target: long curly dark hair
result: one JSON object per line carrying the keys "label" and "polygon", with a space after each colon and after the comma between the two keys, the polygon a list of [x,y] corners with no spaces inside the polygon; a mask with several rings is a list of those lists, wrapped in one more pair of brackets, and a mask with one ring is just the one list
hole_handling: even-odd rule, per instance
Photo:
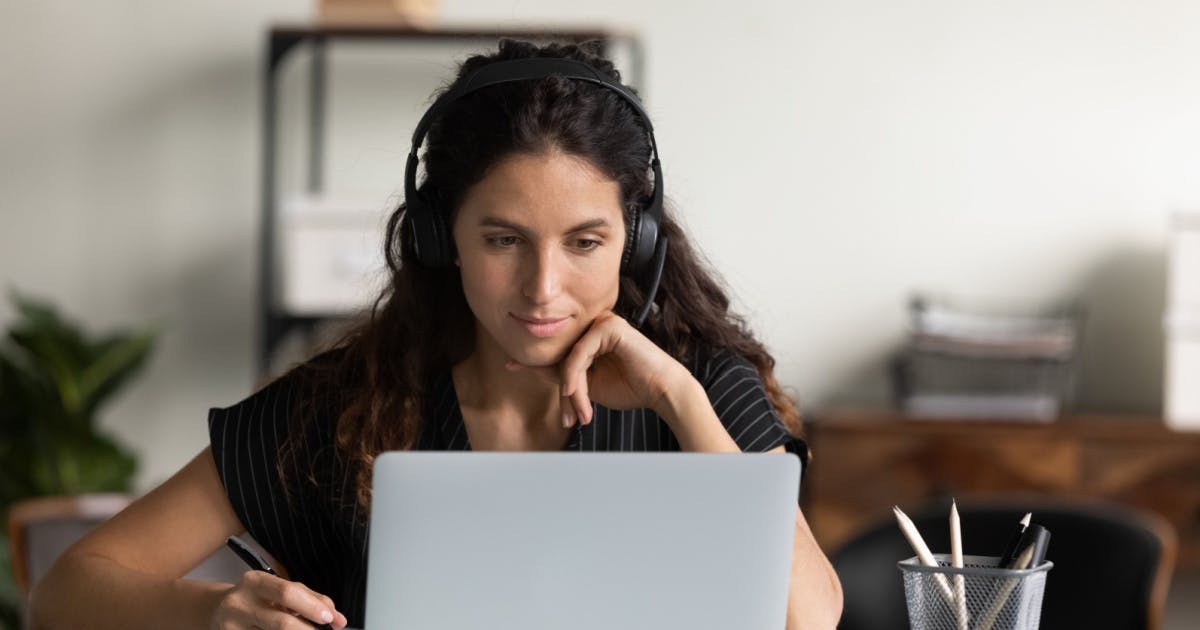
{"label": "long curly dark hair", "polygon": [[[457,267],[429,268],[417,263],[402,203],[387,221],[384,249],[390,282],[363,316],[327,348],[340,352],[326,352],[292,369],[302,372],[301,404],[295,405],[289,439],[279,460],[279,471],[298,470],[284,461],[297,455],[319,422],[332,437],[339,478],[346,474],[356,483],[339,500],[354,502],[360,515],[369,513],[372,465],[376,456],[383,451],[412,449],[417,443],[428,408],[431,376],[445,373],[473,352],[475,327]],[[478,90],[454,102],[428,130],[422,162],[426,173],[419,190],[450,213],[445,224],[453,226],[454,214],[469,188],[483,178],[487,169],[505,156],[557,151],[584,158],[619,185],[626,213],[646,204],[652,189],[648,132],[632,107],[610,89],[586,82],[551,75],[542,79],[499,84]],[[666,207],[660,229],[671,243],[655,305],[641,332],[681,362],[703,345],[733,349],[755,365],[775,410],[792,433],[799,434],[800,416],[796,403],[785,394],[774,376],[774,359],[748,329],[745,319],[729,311],[730,299],[692,244]],[[619,82],[620,75],[595,42],[539,45],[505,38],[493,54],[471,56],[462,63],[449,90],[480,67],[503,60],[536,57],[569,58],[587,63]],[[622,276],[614,312],[630,320],[644,300],[644,289],[633,279]],[[321,486],[311,471],[308,480]]]}

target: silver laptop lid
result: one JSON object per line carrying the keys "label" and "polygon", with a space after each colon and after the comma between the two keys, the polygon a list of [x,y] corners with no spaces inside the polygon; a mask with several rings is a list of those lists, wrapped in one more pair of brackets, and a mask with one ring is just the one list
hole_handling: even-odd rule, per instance
{"label": "silver laptop lid", "polygon": [[390,452],[376,458],[369,549],[365,629],[541,629],[608,630],[615,628],[776,630],[784,628],[800,470],[798,457],[778,454]]}

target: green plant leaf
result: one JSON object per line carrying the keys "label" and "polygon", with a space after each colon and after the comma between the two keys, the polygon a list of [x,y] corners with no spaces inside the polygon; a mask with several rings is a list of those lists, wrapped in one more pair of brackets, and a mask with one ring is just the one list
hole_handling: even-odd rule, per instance
{"label": "green plant leaf", "polygon": [[136,470],[136,459],[106,436],[93,433],[72,436],[60,444],[58,476],[63,480],[63,493],[70,494],[101,492],[128,492],[130,479]]}
{"label": "green plant leaf", "polygon": [[0,440],[15,438],[25,432],[26,424],[25,411],[29,409],[32,403],[29,398],[34,387],[21,367],[4,352],[0,350]]}
{"label": "green plant leaf", "polygon": [[19,316],[13,330],[18,332],[31,333],[53,341],[66,358],[68,363],[77,365],[83,362],[87,354],[87,345],[83,331],[78,325],[61,317],[53,306],[48,303],[25,296],[14,290],[10,292],[15,303]]}
{"label": "green plant leaf", "polygon": [[72,362],[58,340],[52,337],[44,331],[29,331],[15,330],[10,332],[9,337],[36,360],[34,369],[49,377],[50,382],[54,384],[58,396],[64,409],[72,413],[78,411],[80,407],[79,387],[75,377],[79,367]]}
{"label": "green plant leaf", "polygon": [[134,334],[113,336],[95,345],[95,359],[84,368],[79,377],[79,387],[81,399],[81,411],[91,417],[103,402],[126,381],[138,372],[145,364],[158,334],[156,329]]}
{"label": "green plant leaf", "polygon": [[65,428],[64,414],[57,390],[42,371],[30,368],[13,360],[7,353],[0,353],[0,379],[4,395],[0,399],[0,490],[3,498],[34,496],[38,487],[50,491],[62,485],[53,480],[53,468],[47,463],[55,458],[53,434]]}
{"label": "green plant leaf", "polygon": [[87,362],[88,348],[82,332],[74,325],[62,319],[54,308],[47,304],[24,296],[13,289],[11,293],[20,317],[9,333],[9,338],[29,355],[31,368],[48,376],[55,386],[64,408],[70,415],[78,413],[82,406],[78,380],[79,369]]}
{"label": "green plant leaf", "polygon": [[[92,341],[76,324],[61,317],[51,305],[10,290],[19,317],[0,340],[0,506],[4,511],[15,501],[36,496],[96,492],[128,492],[138,464],[133,454],[94,427],[95,409],[123,386],[145,365],[158,331],[151,328],[138,333],[119,332]],[[0,603],[0,623],[5,611]]]}

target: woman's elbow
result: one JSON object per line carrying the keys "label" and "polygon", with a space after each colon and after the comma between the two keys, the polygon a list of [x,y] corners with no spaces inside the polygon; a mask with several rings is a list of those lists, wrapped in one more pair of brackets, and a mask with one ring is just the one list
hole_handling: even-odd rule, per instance
{"label": "woman's elbow", "polygon": [[107,611],[97,610],[97,606],[103,607],[105,603],[118,603],[106,601],[109,594],[104,585],[106,559],[89,553],[69,550],[57,558],[48,571],[32,585],[27,601],[29,626],[35,630],[54,630],[64,628],[73,628],[89,625],[93,627],[103,626]]}
{"label": "woman's elbow", "polygon": [[831,628],[835,627],[840,620],[843,611],[844,601],[843,591],[837,573],[830,568],[829,577],[831,584],[831,593],[828,610],[830,611],[831,619]]}
{"label": "woman's elbow", "polygon": [[836,628],[843,611],[843,591],[837,574],[829,564],[825,563],[825,580],[818,580],[812,583],[813,586],[806,590],[806,595],[793,598],[788,614],[786,630],[823,630]]}
{"label": "woman's elbow", "polygon": [[829,586],[825,598],[824,604],[821,608],[826,612],[822,623],[812,627],[829,628],[835,628],[840,620],[843,610],[844,603],[842,586],[838,575],[830,563],[825,561],[825,571]]}
{"label": "woman's elbow", "polygon": [[27,601],[29,625],[32,630],[47,630],[64,627],[64,620],[58,618],[56,613],[63,611],[65,607],[59,600],[65,588],[64,572],[69,572],[69,568],[63,566],[66,562],[65,558],[60,558],[46,574],[33,584],[30,590]]}

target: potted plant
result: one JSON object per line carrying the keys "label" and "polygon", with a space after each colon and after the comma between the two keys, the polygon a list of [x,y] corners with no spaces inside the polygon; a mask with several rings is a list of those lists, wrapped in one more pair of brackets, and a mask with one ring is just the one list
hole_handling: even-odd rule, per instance
{"label": "potted plant", "polygon": [[[144,366],[158,332],[154,329],[89,336],[75,324],[62,318],[53,307],[15,292],[10,292],[18,315],[0,343],[0,513],[6,523],[9,507],[18,501],[36,496],[129,491],[137,463],[132,453],[96,427],[97,410]],[[18,628],[20,596],[13,584],[6,532],[0,535],[0,627]]]}

